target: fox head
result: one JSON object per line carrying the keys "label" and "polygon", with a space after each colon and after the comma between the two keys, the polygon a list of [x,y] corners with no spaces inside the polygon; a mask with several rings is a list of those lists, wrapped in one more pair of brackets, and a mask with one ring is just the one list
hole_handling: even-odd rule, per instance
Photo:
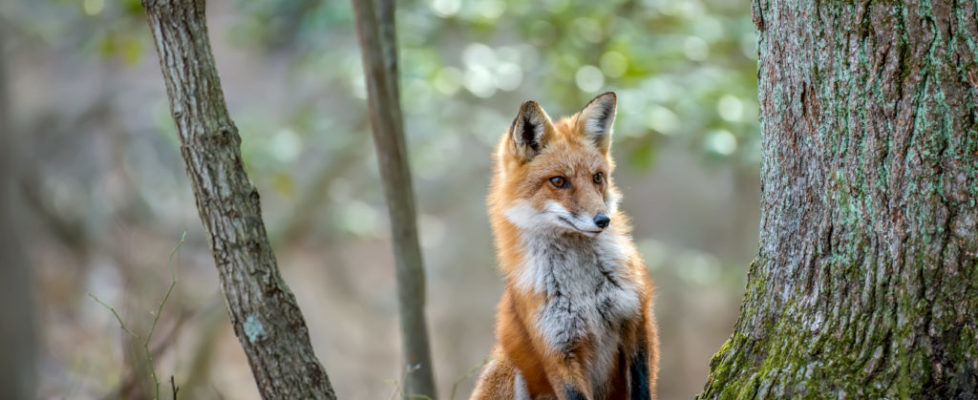
{"label": "fox head", "polygon": [[545,111],[534,100],[523,103],[511,126],[500,141],[496,151],[496,164],[490,201],[494,211],[522,230],[546,233],[581,235],[593,238],[615,224],[618,193],[611,179],[614,164],[610,156],[612,129],[616,111],[616,95],[611,91],[595,97],[581,111],[554,124]]}

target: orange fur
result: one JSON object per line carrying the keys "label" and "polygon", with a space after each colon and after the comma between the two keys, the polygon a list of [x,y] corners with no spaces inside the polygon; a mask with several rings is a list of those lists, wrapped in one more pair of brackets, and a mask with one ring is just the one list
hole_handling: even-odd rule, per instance
{"label": "orange fur", "polygon": [[[652,313],[652,284],[645,266],[630,237],[630,227],[626,216],[614,206],[618,192],[611,177],[614,167],[609,148],[616,99],[612,92],[596,98],[578,113],[553,124],[535,102],[525,102],[514,122],[497,146],[494,172],[488,200],[490,221],[494,232],[500,268],[506,279],[506,288],[498,307],[496,333],[498,341],[471,397],[475,400],[534,399],[630,399],[635,386],[629,373],[641,363],[632,355],[646,355],[649,394],[654,399],[658,354],[657,330]],[[622,294],[602,299],[599,305],[590,304],[588,297],[564,298],[572,295],[574,282],[563,282],[545,266],[530,271],[533,245],[550,251],[548,235],[553,235],[557,263],[564,251],[577,257],[572,260],[597,260],[596,264],[574,265],[560,264],[567,274],[575,274],[574,268],[608,268],[607,282],[598,276],[596,291],[608,283]],[[572,228],[557,226],[551,234],[548,225],[537,228],[539,218],[552,218],[542,212],[549,207],[567,215]],[[596,234],[576,227],[578,222],[602,213],[609,213],[610,225]],[[601,320],[610,325],[581,323],[592,308],[600,312]],[[527,215],[533,215],[533,226],[520,226],[519,204]],[[556,176],[565,178],[569,186],[561,189],[549,180]],[[566,301],[568,311],[547,308],[554,301]],[[604,257],[598,243],[610,249],[611,256]],[[606,317],[602,311],[612,310],[622,317]],[[578,324],[563,326],[559,323],[565,319]],[[636,303],[634,312],[629,312],[632,303]],[[604,179],[594,178],[599,171]],[[615,262],[602,264],[607,258]]]}

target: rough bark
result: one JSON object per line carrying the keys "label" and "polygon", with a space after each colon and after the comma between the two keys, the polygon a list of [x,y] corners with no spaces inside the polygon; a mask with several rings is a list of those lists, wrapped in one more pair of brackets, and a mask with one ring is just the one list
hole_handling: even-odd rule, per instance
{"label": "rough bark", "polygon": [[0,399],[31,399],[35,398],[36,371],[35,367],[36,347],[34,312],[30,275],[29,259],[24,246],[30,242],[23,237],[31,230],[24,223],[15,189],[19,166],[17,160],[16,143],[7,88],[8,78],[6,68],[8,58],[4,39],[7,33],[6,26],[0,20],[0,343],[4,344],[4,349],[0,362]]}
{"label": "rough bark", "polygon": [[975,205],[978,184],[978,1],[860,2],[793,2],[754,0],[753,19],[759,33],[759,90],[762,137],[762,214],[759,255],[750,268],[747,292],[734,333],[711,361],[711,373],[701,398],[876,398],[975,399],[978,395],[978,210]]}
{"label": "rough bark", "polygon": [[208,39],[205,16],[205,0],[143,0],[159,57],[172,113],[179,135],[182,153],[195,196],[198,210],[209,239],[234,330],[246,354],[261,394],[266,399],[336,399],[329,380],[313,351],[305,322],[293,294],[280,276],[261,215],[259,195],[244,170],[240,152],[240,136],[228,114]]}
{"label": "rough bark", "polygon": [[369,109],[374,141],[390,217],[395,260],[405,377],[404,396],[422,395],[432,399],[436,398],[425,316],[425,278],[417,231],[413,189],[407,155],[399,97],[393,0],[353,0],[356,23],[368,93]]}

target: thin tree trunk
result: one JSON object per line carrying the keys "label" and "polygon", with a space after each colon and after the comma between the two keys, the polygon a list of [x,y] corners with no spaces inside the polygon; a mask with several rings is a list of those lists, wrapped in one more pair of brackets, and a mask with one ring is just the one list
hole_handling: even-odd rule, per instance
{"label": "thin tree trunk", "polygon": [[37,338],[35,326],[29,259],[24,250],[29,241],[23,238],[31,229],[25,225],[15,188],[19,170],[18,157],[8,94],[7,62],[10,58],[6,46],[7,25],[0,21],[0,343],[4,343],[4,350],[0,362],[0,399],[22,400],[35,398],[36,371],[35,364]]}
{"label": "thin tree trunk", "polygon": [[701,398],[877,398],[978,399],[978,94],[978,1],[850,2],[795,2],[754,0],[754,20],[760,35],[759,82],[763,154],[761,175],[763,191],[759,255],[750,268],[748,289],[734,333],[712,360],[710,377]]}
{"label": "thin tree trunk", "polygon": [[227,111],[207,36],[204,0],[143,0],[155,41],[173,116],[179,134],[182,153],[192,185],[201,219],[209,236],[215,261],[234,330],[247,356],[261,395],[266,399],[336,399],[329,380],[313,351],[305,322],[293,294],[280,276],[262,218],[258,193],[244,171],[240,151],[240,137]]}
{"label": "thin tree trunk", "polygon": [[368,94],[371,123],[391,224],[395,261],[405,372],[404,395],[424,395],[432,399],[436,398],[424,308],[425,302],[425,277],[417,231],[413,189],[405,142],[402,114],[399,101],[394,14],[394,0],[353,0],[354,9]]}

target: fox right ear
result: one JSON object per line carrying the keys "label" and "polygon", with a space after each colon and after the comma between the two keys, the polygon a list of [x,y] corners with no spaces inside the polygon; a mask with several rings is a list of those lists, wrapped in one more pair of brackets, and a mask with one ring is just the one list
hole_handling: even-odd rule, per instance
{"label": "fox right ear", "polygon": [[546,146],[548,138],[553,130],[553,126],[549,117],[536,101],[526,101],[522,105],[518,115],[514,120],[510,128],[510,135],[513,144],[512,148],[515,156],[523,162],[529,161],[538,154]]}

